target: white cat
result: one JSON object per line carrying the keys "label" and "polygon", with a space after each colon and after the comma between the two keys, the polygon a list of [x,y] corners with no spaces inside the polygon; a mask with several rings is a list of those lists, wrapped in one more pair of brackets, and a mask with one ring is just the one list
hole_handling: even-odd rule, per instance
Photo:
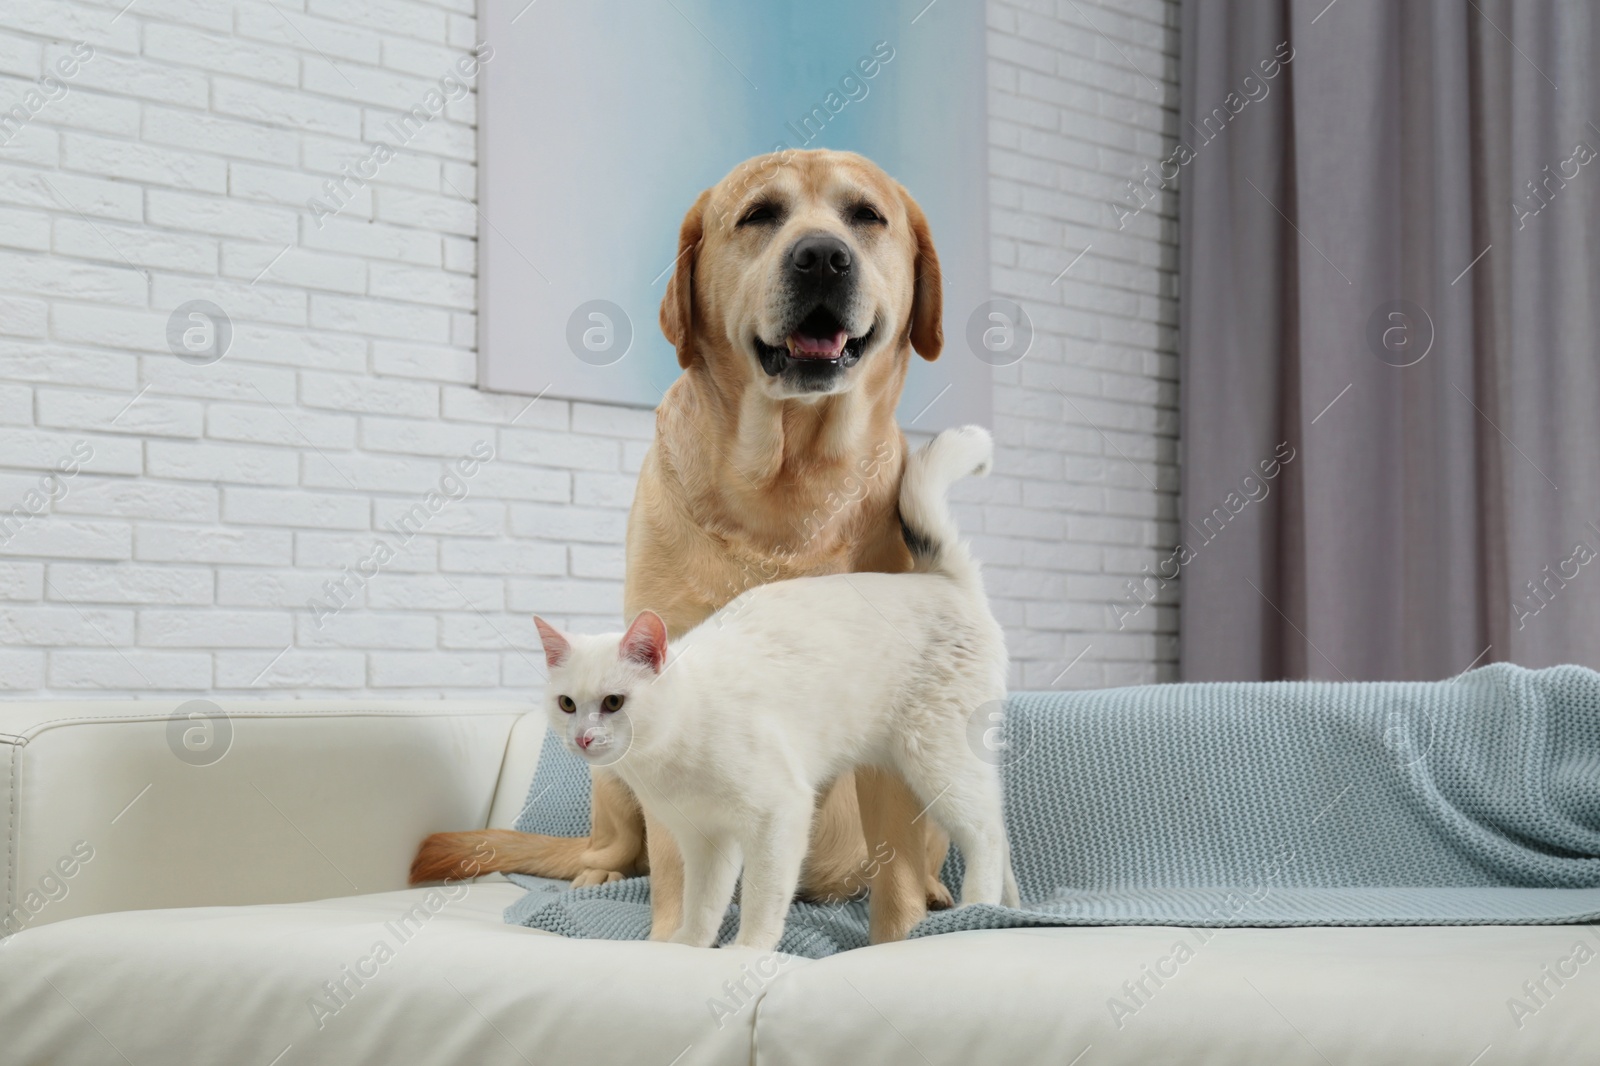
{"label": "white cat", "polygon": [[966,864],[960,903],[1019,903],[1004,827],[998,769],[976,755],[968,740],[968,720],[981,706],[1004,697],[1007,660],[1002,631],[988,609],[978,566],[960,539],[945,498],[950,484],[964,475],[987,473],[994,449],[988,432],[971,426],[941,434],[908,460],[898,506],[917,570],[908,574],[852,573],[775,582],[746,591],[669,648],[660,617],[644,610],[621,635],[564,635],[536,617],[550,671],[547,698],[552,724],[573,752],[618,774],[681,846],[685,871],[685,918],[671,941],[698,946],[713,944],[743,865],[739,945],[770,951],[779,942],[805,857],[817,795],[840,774],[868,764],[889,767],[901,776],[960,848]]}

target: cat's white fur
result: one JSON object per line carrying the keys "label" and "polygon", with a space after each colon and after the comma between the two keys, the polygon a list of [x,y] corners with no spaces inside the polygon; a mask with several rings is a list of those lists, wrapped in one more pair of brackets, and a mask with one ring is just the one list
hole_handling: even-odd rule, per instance
{"label": "cat's white fur", "polygon": [[[776,582],[746,591],[668,649],[664,624],[652,612],[642,612],[624,635],[566,635],[537,619],[550,670],[547,698],[552,725],[574,753],[617,773],[681,846],[685,868],[685,912],[674,942],[707,947],[714,942],[743,865],[739,944],[769,951],[777,945],[799,880],[817,795],[837,775],[864,765],[886,766],[900,774],[962,851],[966,865],[960,903],[1018,903],[1004,828],[997,768],[978,757],[968,741],[968,723],[981,706],[1004,697],[1007,660],[1002,631],[989,611],[978,566],[961,540],[945,500],[950,483],[969,474],[988,472],[994,446],[986,430],[971,426],[945,432],[908,460],[899,505],[918,570],[909,574],[853,573]],[[621,710],[608,710],[607,698],[622,697]]]}

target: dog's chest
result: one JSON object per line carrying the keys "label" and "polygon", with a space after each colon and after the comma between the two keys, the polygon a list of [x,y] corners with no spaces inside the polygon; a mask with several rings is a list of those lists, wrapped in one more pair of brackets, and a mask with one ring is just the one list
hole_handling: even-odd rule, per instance
{"label": "dog's chest", "polygon": [[768,546],[746,537],[723,537],[718,549],[709,560],[719,579],[720,595],[714,597],[720,606],[748,589],[782,580],[847,572],[852,569],[853,553],[851,539],[831,530],[791,543]]}

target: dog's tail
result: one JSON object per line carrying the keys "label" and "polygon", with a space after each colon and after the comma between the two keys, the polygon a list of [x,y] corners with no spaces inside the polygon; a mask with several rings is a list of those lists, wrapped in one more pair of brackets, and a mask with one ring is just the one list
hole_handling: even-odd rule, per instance
{"label": "dog's tail", "polygon": [[917,572],[942,574],[964,583],[979,583],[979,567],[962,541],[949,507],[947,496],[952,483],[968,475],[986,475],[992,466],[993,440],[984,428],[971,425],[944,431],[908,459],[900,488],[899,509],[902,532]]}
{"label": "dog's tail", "polygon": [[590,865],[583,860],[591,845],[590,837],[568,838],[535,835],[500,829],[485,829],[471,831],[436,833],[428,837],[421,845],[410,870],[410,883],[465,880],[493,872],[525,874],[567,880],[577,877]]}

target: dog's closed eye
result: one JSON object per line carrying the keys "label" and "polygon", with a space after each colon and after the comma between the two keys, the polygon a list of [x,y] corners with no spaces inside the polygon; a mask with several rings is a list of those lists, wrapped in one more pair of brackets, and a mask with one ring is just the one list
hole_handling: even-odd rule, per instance
{"label": "dog's closed eye", "polygon": [[740,218],[736,225],[740,227],[761,223],[775,221],[779,215],[777,209],[773,204],[766,202],[760,202],[751,206]]}

